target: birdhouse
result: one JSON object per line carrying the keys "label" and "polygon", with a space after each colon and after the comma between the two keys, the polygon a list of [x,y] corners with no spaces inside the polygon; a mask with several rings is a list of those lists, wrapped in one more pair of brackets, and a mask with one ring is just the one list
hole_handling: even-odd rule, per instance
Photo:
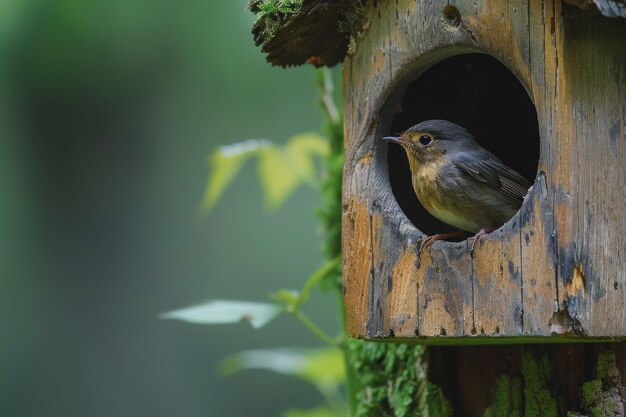
{"label": "birdhouse", "polygon": [[[357,2],[351,15],[342,2],[303,1],[307,13],[265,47],[269,60],[284,66],[304,60],[317,65],[328,65],[344,59],[345,165],[343,184],[343,259],[344,289],[349,335],[367,339],[413,339],[428,343],[516,343],[626,338],[626,47],[626,4],[620,0],[591,1],[430,1],[398,0]],[[417,123],[432,119],[446,119],[466,128],[487,149],[533,184],[518,211],[500,228],[476,240],[437,241],[420,251],[424,237],[453,230],[422,207],[413,190],[405,152],[382,141],[382,137],[399,134]],[[345,32],[324,22],[351,22],[345,15],[366,17],[348,44]],[[303,40],[295,59],[281,47],[287,38]],[[319,39],[306,43],[312,25],[319,30]]]}
{"label": "birdhouse", "polygon": [[[352,45],[345,66],[345,109],[346,157],[343,197],[344,212],[343,237],[345,299],[350,335],[369,339],[396,338],[440,342],[446,339],[483,343],[489,338],[521,343],[531,338],[550,338],[558,341],[592,338],[606,339],[626,337],[626,165],[625,119],[626,115],[626,21],[580,10],[560,2],[518,1],[438,2],[397,1],[372,3],[366,30]],[[380,138],[403,131],[416,123],[430,119],[446,119],[463,126],[475,135],[480,143],[533,183],[519,211],[499,229],[477,240],[435,242],[420,253],[419,244],[425,236],[448,231],[448,227],[429,215],[414,196],[404,153],[385,144]]]}

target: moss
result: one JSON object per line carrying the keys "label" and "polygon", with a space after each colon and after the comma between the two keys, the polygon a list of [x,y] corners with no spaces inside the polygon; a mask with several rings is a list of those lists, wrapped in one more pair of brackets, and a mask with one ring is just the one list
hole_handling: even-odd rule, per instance
{"label": "moss", "polygon": [[274,37],[289,17],[299,12],[304,0],[251,0],[248,5],[249,10],[255,14],[256,18],[255,26],[258,32],[255,35],[258,45]]}
{"label": "moss", "polygon": [[355,346],[354,358],[358,358],[355,364],[355,371],[361,378],[361,386],[357,395],[359,403],[354,417],[451,417],[453,413],[452,407],[439,387],[428,380],[426,370],[424,366],[425,360],[424,356],[425,348],[421,346],[401,344],[362,342]]}
{"label": "moss", "polygon": [[615,417],[619,415],[623,415],[623,403],[617,389],[603,390],[601,381],[596,379],[584,383],[581,392],[582,397],[581,402],[582,407],[589,417]]}
{"label": "moss", "polygon": [[497,337],[489,336],[477,335],[475,336],[447,337],[443,338],[439,336],[435,337],[413,337],[409,338],[403,337],[386,337],[377,340],[388,342],[398,342],[417,343],[429,346],[464,346],[487,345],[531,345],[544,344],[548,345],[565,343],[572,344],[582,344],[606,342],[607,343],[626,342],[626,337],[617,337],[613,338],[601,337],[576,337],[559,335],[549,336],[515,336],[507,337],[501,336]]}
{"label": "moss", "polygon": [[[580,389],[580,410],[566,412],[566,417],[616,417],[624,415],[624,402],[622,395],[621,377],[615,362],[615,354],[611,349],[598,356],[595,368],[595,378],[584,383]],[[522,358],[523,391],[524,401],[524,417],[556,417],[558,413],[557,402],[550,389],[551,383],[549,362],[546,354],[536,355],[527,351],[523,351]],[[518,378],[508,375],[501,375],[495,382],[492,393],[494,400],[484,413],[483,417],[521,417],[521,383]]]}
{"label": "moss", "polygon": [[619,415],[623,415],[624,407],[621,391],[621,386],[620,375],[615,363],[615,356],[613,351],[606,351],[599,355],[596,363],[595,372],[595,379],[585,382],[581,389],[581,406],[583,411],[590,417],[615,417]]}
{"label": "moss", "polygon": [[[367,19],[363,0],[341,0],[333,2],[318,0],[311,0],[306,2],[302,0],[249,0],[248,9],[255,14],[256,18],[252,31],[257,46],[264,45],[264,51],[269,52],[266,48],[270,48],[273,52],[288,55],[282,56],[278,63],[271,61],[274,65],[298,65],[303,63],[313,56],[324,55],[324,62],[315,66],[332,65],[341,61],[345,55],[350,36],[357,36]],[[297,53],[302,49],[308,51],[304,55]],[[282,39],[275,45],[270,44],[278,38]],[[324,33],[318,33],[322,29]],[[281,32],[285,29],[286,34]],[[286,59],[286,63],[281,60]]]}
{"label": "moss", "polygon": [[485,412],[483,417],[521,417],[521,382],[519,378],[508,376],[510,375],[503,375],[496,379],[492,393],[494,400],[491,406],[489,406]]}
{"label": "moss", "polygon": [[594,406],[601,398],[602,394],[602,383],[600,380],[594,379],[583,384],[581,391],[582,398],[581,399],[581,404],[583,409],[588,410]]}
{"label": "moss", "polygon": [[[335,106],[333,99],[333,88],[332,74],[326,69],[316,70],[316,78],[318,89],[321,93],[320,102],[325,114],[324,131],[329,140],[330,150],[329,154],[324,162],[325,171],[320,186],[324,204],[315,211],[321,221],[324,233],[323,250],[329,260],[341,256],[342,202],[342,185],[344,158],[343,116]],[[342,276],[340,268],[333,279],[322,281],[322,289],[336,288],[341,294],[342,288]]]}
{"label": "moss", "polygon": [[433,383],[427,381],[426,388],[426,394],[422,401],[418,403],[418,412],[413,414],[414,416],[445,417],[449,417],[453,415],[453,410],[451,404],[445,397],[440,387]]}
{"label": "moss", "polygon": [[524,417],[557,417],[557,403],[550,390],[550,368],[547,356],[546,354],[536,355],[525,350],[522,354],[522,373],[524,381]]}
{"label": "moss", "polygon": [[614,385],[619,383],[620,379],[620,375],[615,362],[615,354],[611,349],[600,354],[598,357],[595,369],[596,378],[600,378],[605,385]]}
{"label": "moss", "polygon": [[[271,39],[281,28],[290,16],[297,14],[300,10],[304,0],[251,0],[248,5],[248,9],[254,13],[257,19],[256,24],[262,28],[260,35],[264,41]],[[345,0],[341,2],[341,16],[337,22],[338,32],[348,33],[355,35],[362,27],[366,19],[365,9],[362,0]]]}

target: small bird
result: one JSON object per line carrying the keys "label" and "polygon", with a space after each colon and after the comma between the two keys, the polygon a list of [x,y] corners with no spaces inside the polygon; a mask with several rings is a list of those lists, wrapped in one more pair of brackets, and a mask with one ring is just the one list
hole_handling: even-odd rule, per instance
{"label": "small bird", "polygon": [[[479,145],[466,129],[446,120],[428,120],[411,127],[399,137],[386,137],[382,140],[400,145],[405,151],[409,161],[413,188],[420,202],[430,214],[448,224],[467,232],[476,233],[476,239],[498,228],[511,218],[519,209],[531,185],[522,175],[507,166],[493,154]],[[420,251],[433,241],[459,235],[459,233],[431,235],[421,245]]]}

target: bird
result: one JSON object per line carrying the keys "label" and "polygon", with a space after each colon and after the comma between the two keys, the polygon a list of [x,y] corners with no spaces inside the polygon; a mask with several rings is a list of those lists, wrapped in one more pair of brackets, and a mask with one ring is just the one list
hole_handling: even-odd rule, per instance
{"label": "bird", "polygon": [[[523,176],[508,166],[492,153],[478,144],[475,137],[465,128],[446,120],[427,120],[413,126],[397,137],[383,137],[384,141],[402,146],[407,156],[411,173],[412,187],[419,201],[430,214],[442,221],[462,231],[476,234],[471,248],[478,239],[502,226],[518,211],[531,185]],[[429,235],[421,244],[420,251],[434,241],[464,234],[463,232]]]}

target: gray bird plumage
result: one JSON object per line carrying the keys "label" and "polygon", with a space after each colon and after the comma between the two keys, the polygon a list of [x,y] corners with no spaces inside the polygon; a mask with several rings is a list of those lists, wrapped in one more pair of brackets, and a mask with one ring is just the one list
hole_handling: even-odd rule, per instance
{"label": "gray bird plumage", "polygon": [[482,230],[491,230],[499,227],[511,218],[519,209],[530,186],[529,182],[517,172],[507,166],[497,157],[479,145],[467,130],[451,122],[443,120],[430,120],[418,124],[405,131],[401,136],[384,138],[387,141],[401,145],[405,149],[411,169],[413,187],[418,198],[424,207],[435,217],[453,226],[463,230],[476,233]]}

